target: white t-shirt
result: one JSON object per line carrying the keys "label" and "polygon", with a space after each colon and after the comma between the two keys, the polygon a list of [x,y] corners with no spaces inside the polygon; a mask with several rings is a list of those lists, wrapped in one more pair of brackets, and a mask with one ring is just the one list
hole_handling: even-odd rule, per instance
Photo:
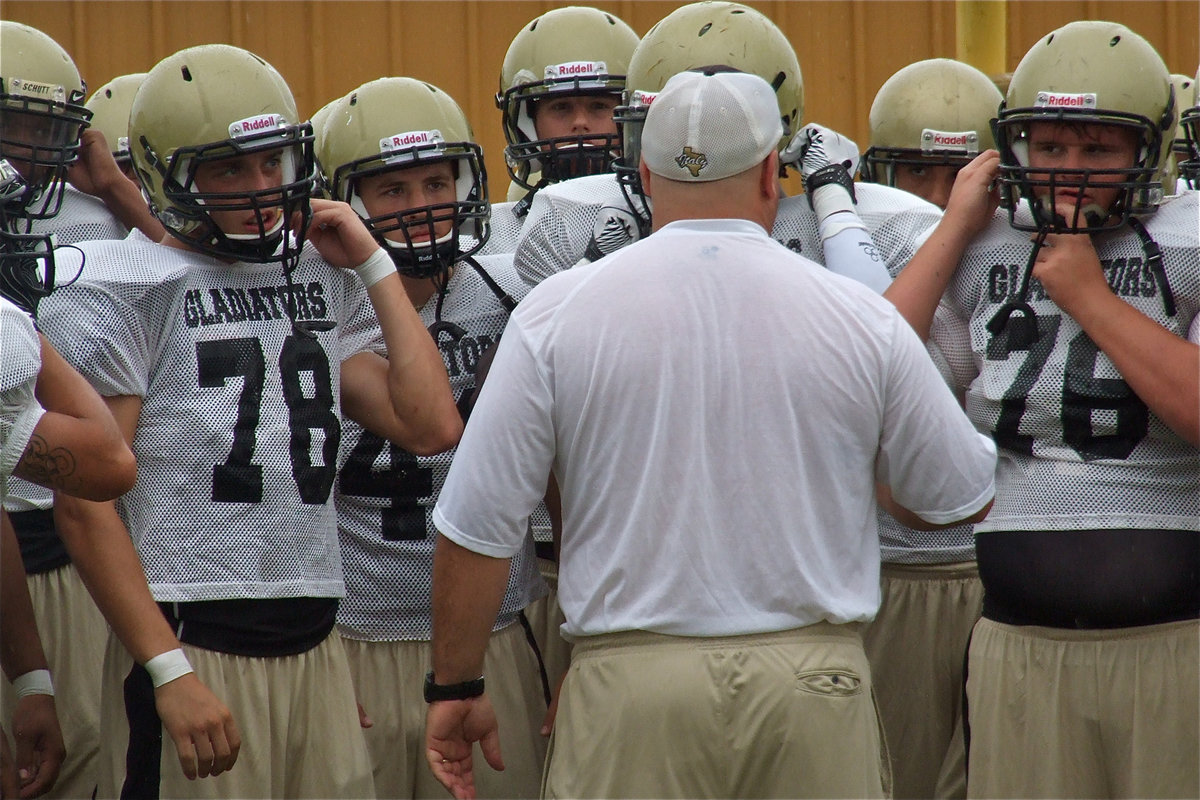
{"label": "white t-shirt", "polygon": [[631,629],[701,636],[782,631],[827,619],[836,623],[871,619],[879,606],[879,541],[876,526],[875,479],[888,483],[897,501],[933,522],[951,522],[977,512],[992,496],[995,450],[990,440],[974,431],[912,330],[891,305],[863,285],[833,274],[771,240],[761,227],[741,219],[676,222],[607,258],[551,277],[527,296],[511,318],[433,515],[439,531],[468,549],[498,558],[512,555],[523,543],[526,517],[542,496],[551,469],[559,479],[564,521],[559,593],[568,635],[590,635]]}
{"label": "white t-shirt", "polygon": [[0,493],[3,493],[4,482],[19,462],[37,425],[45,412],[36,399],[34,391],[41,364],[41,346],[37,332],[30,318],[7,299],[0,297]]}

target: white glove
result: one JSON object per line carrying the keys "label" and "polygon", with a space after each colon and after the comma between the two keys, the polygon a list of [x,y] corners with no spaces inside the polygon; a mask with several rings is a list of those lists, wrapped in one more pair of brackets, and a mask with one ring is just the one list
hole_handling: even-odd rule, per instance
{"label": "white glove", "polygon": [[793,166],[806,178],[819,169],[834,163],[841,163],[852,175],[856,169],[860,156],[857,143],[831,129],[815,123],[809,123],[799,130],[785,149],[781,152],[780,159],[783,164]]}
{"label": "white glove", "polygon": [[640,239],[640,228],[635,214],[626,207],[603,206],[594,224],[593,234],[585,250],[585,254],[581,262],[593,262]]}

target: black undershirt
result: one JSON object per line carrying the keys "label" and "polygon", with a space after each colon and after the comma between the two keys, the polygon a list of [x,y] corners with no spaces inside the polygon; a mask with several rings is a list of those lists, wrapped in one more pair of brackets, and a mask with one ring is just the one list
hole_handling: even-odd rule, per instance
{"label": "black undershirt", "polygon": [[976,554],[984,592],[983,616],[1007,624],[1077,629],[1100,629],[1149,625],[1200,617],[1200,535],[1197,531],[1115,529],[1105,530],[987,532],[976,536]]}
{"label": "black undershirt", "polygon": [[303,653],[320,644],[331,632],[336,621],[338,599],[329,597],[297,597],[274,599],[238,599],[180,603],[159,602],[159,606],[181,642],[213,651],[251,657],[276,657]]}

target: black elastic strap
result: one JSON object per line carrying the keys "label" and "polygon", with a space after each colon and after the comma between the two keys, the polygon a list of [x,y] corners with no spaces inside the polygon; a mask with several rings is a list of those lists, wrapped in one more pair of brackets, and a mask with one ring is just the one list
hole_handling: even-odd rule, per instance
{"label": "black elastic strap", "polygon": [[126,755],[126,773],[120,794],[121,800],[158,800],[160,793],[162,744],[162,725],[155,706],[154,688],[150,675],[142,666],[135,663],[123,684],[125,710],[129,727],[129,737]]}
{"label": "black elastic strap", "polygon": [[539,674],[542,685],[544,697],[548,707],[551,702],[552,694],[547,671],[531,625],[524,610],[518,612],[518,619],[524,631],[528,643],[534,652],[538,664]]}
{"label": "black elastic strap", "polygon": [[970,647],[974,631],[974,626],[972,626],[963,655],[963,663],[961,693],[963,729],[964,764],[964,780],[969,773],[970,735],[970,728],[968,706],[967,684]]}
{"label": "black elastic strap", "polygon": [[468,257],[463,260],[474,268],[481,278],[497,298],[501,304],[510,314],[517,307],[517,301],[511,297],[473,257]]}

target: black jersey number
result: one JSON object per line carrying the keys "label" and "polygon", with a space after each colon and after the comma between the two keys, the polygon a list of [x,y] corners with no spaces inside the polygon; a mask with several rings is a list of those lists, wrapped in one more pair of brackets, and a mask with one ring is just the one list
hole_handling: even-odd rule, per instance
{"label": "black jersey number", "polygon": [[[1068,344],[1062,392],[1060,417],[1063,429],[1063,441],[1084,460],[1127,458],[1148,433],[1149,409],[1121,378],[1095,378],[1095,368],[1099,349],[1082,330]],[[1006,333],[995,337],[988,344],[987,356],[989,360],[1005,360],[1013,352],[1026,352],[1012,384],[1002,399],[1000,412],[993,435],[998,445],[1028,455],[1032,454],[1033,437],[1019,432],[1020,422],[1025,412],[1027,396],[1044,368],[1054,347],[1061,322],[1060,315],[1037,316],[1038,337],[1027,352],[1010,348]],[[1111,411],[1115,417],[1114,434],[1094,434],[1093,413]]]}
{"label": "black jersey number", "polygon": [[[360,438],[347,457],[338,476],[339,491],[344,495],[390,499],[392,505],[382,510],[382,537],[388,541],[420,540],[426,537],[425,509],[419,502],[433,493],[432,469],[421,467],[416,457],[398,446],[364,429]],[[376,469],[376,463],[386,447],[388,454],[388,466]]]}
{"label": "black jersey number", "polygon": [[[316,340],[289,335],[281,351],[279,365],[291,432],[290,449],[293,476],[303,503],[319,505],[327,501],[336,469],[336,456],[340,440],[340,423],[333,411],[332,378],[328,358]],[[207,388],[224,386],[227,379],[241,377],[243,382],[234,423],[233,445],[225,462],[213,466],[212,498],[214,502],[261,503],[263,490],[262,466],[253,463],[265,375],[265,360],[260,339],[246,338],[196,342],[199,386]],[[310,451],[313,428],[323,431],[322,458],[325,466],[313,466]],[[305,396],[301,373],[309,373],[314,397]]]}

